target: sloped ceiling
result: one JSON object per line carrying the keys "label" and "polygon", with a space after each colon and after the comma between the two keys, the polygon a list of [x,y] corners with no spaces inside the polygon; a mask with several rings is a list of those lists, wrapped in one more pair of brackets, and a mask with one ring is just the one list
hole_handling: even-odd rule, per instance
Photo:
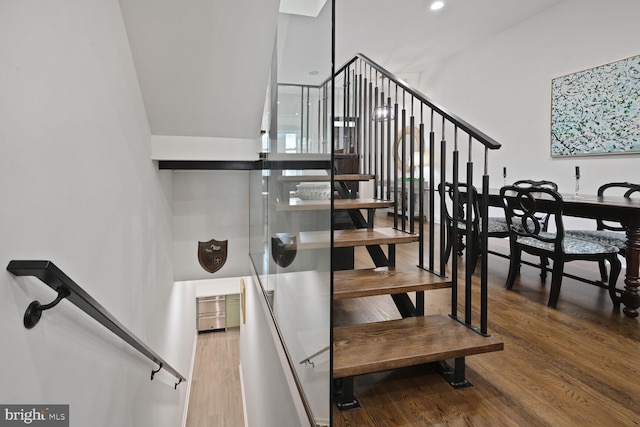
{"label": "sloped ceiling", "polygon": [[279,0],[121,0],[120,4],[152,133],[156,135],[207,136],[231,138],[258,138],[275,40]]}
{"label": "sloped ceiling", "polygon": [[[264,105],[272,54],[278,25],[279,81],[290,83],[319,83],[330,75],[331,2],[320,0],[282,0],[282,7],[290,13],[278,15],[280,0],[120,0],[121,7],[151,128],[153,135],[171,135],[258,139]],[[419,73],[434,61],[457,52],[510,27],[565,0],[445,0],[445,8],[435,12],[429,9],[432,0],[336,0],[336,66],[340,66],[360,51],[396,74]]]}

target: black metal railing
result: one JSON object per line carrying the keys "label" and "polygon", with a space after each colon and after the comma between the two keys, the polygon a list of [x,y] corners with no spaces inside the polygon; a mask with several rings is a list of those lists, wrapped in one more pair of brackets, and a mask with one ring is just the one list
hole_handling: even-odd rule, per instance
{"label": "black metal railing", "polygon": [[[480,327],[474,326],[472,319],[472,268],[471,251],[467,251],[462,273],[455,256],[449,267],[443,255],[445,251],[446,221],[441,220],[438,230],[433,220],[437,212],[442,220],[446,217],[446,205],[436,190],[439,183],[451,182],[456,190],[461,182],[474,187],[474,181],[480,182],[478,193],[481,217],[488,218],[487,197],[489,192],[488,151],[501,148],[499,143],[466,121],[436,103],[363,54],[358,54],[319,85],[311,88],[316,94],[309,96],[310,87],[304,86],[301,90],[301,106],[313,105],[308,100],[317,100],[318,119],[300,123],[301,133],[318,139],[313,146],[328,147],[332,137],[336,163],[356,161],[358,173],[373,175],[373,197],[394,201],[394,228],[419,235],[418,266],[439,275],[449,275],[452,280],[451,316],[480,333],[487,334],[487,221],[480,221],[479,242],[481,260],[480,283]],[[450,232],[455,254],[463,252],[461,232],[469,243],[475,237],[470,226],[463,233],[455,228]],[[462,221],[471,223],[470,212],[453,212],[454,216],[463,214]],[[455,190],[455,198],[473,198],[472,192],[460,194]],[[309,132],[308,123],[317,123],[319,128]],[[420,292],[416,306],[424,305],[423,296]],[[331,85],[335,85],[334,99],[325,95],[331,92]],[[471,199],[453,205],[474,204]],[[463,307],[464,315],[458,316],[459,304]],[[458,286],[463,286],[460,301],[458,295]],[[437,248],[437,233],[442,237]],[[307,119],[311,113],[307,106]],[[333,118],[327,117],[333,110]]]}
{"label": "black metal railing", "polygon": [[65,298],[155,363],[160,367],[151,371],[151,381],[156,373],[164,369],[178,379],[174,387],[175,389],[181,382],[186,381],[185,377],[159,356],[125,327],[92,297],[62,271],[52,261],[40,260],[35,261],[27,260],[11,260],[6,269],[16,276],[35,276],[59,294],[51,304],[42,305],[37,301],[33,301],[26,310],[23,321],[26,328],[31,329],[38,323],[43,311],[52,308]]}
{"label": "black metal railing", "polygon": [[[501,148],[499,143],[469,123],[440,106],[381,66],[362,54],[358,54],[338,70],[333,80],[336,87],[336,117],[349,117],[356,129],[351,129],[346,120],[341,120],[342,129],[331,129],[341,137],[335,139],[335,151],[357,154],[360,173],[374,175],[373,197],[394,201],[394,228],[419,235],[418,267],[442,275],[450,275],[453,285],[451,301],[451,316],[483,335],[487,333],[487,221],[481,221],[482,227],[479,231],[481,260],[480,285],[480,327],[473,325],[472,312],[472,268],[471,251],[467,250],[463,275],[455,256],[448,267],[442,255],[445,251],[446,224],[442,219],[439,226],[440,244],[436,249],[435,213],[439,212],[441,219],[445,218],[445,205],[436,190],[439,182],[466,183],[472,187],[478,174],[481,182],[480,196],[481,216],[488,217],[487,203],[481,203],[489,192],[488,151]],[[451,231],[455,254],[463,251],[457,228]],[[424,294],[418,293],[416,304],[419,313],[424,303]],[[467,247],[473,238],[471,226],[465,230]],[[473,197],[471,193],[459,194],[454,197]],[[458,315],[459,306],[463,307],[464,315]],[[328,80],[322,85],[330,85],[332,80]],[[441,255],[436,263],[437,252]],[[471,222],[470,216],[464,221]]]}

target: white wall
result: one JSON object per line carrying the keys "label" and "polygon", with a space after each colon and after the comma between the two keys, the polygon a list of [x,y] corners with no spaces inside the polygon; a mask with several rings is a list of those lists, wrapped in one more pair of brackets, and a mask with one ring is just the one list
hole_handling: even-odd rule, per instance
{"label": "white wall", "polygon": [[633,0],[613,0],[604,2],[593,0],[567,0],[548,10],[462,52],[430,66],[430,70],[425,70],[418,88],[437,102],[491,136],[503,145],[501,149],[490,153],[491,186],[502,186],[502,167],[508,167],[508,181],[527,178],[550,179],[558,182],[561,192],[573,192],[575,166],[581,166],[581,191],[594,193],[602,183],[612,181],[640,181],[638,166],[640,155],[603,156],[556,158],[550,158],[550,124],[551,80],[557,77],[639,54],[640,26],[636,23],[640,12],[640,2]]}
{"label": "white wall", "polygon": [[256,161],[258,160],[262,142],[260,138],[249,139],[206,137],[171,136],[159,135],[152,135],[151,142],[151,155],[153,160],[202,160],[229,161],[241,160],[242,161]]}
{"label": "white wall", "polygon": [[251,427],[298,426],[310,425],[294,382],[290,367],[286,365],[287,361],[259,283],[249,278],[245,283],[246,307],[246,323],[241,323],[241,366],[243,393],[245,400],[245,425]]}
{"label": "white wall", "polygon": [[144,0],[120,0],[153,135],[169,135],[258,139],[273,47],[275,40],[279,0],[192,0],[170,1]]}
{"label": "white wall", "polygon": [[[174,267],[174,276],[176,281],[242,276],[248,275],[249,233],[249,171],[221,170],[211,171],[173,171],[174,216],[173,221],[174,247],[173,251]],[[228,251],[226,264],[215,273],[209,273],[200,266],[197,256],[198,241],[206,242],[212,239],[220,241],[228,240]]]}
{"label": "white wall", "polygon": [[[184,374],[188,375],[195,335],[192,290],[174,288],[172,262],[172,185],[170,172],[160,172],[150,158],[150,132],[135,73],[118,0],[55,1],[7,0],[0,2],[0,171],[0,264],[5,267],[11,259],[50,259],[143,341]],[[24,310],[34,298],[46,304],[54,299],[54,292],[36,278],[18,277],[0,271],[0,378],[0,401],[4,403],[70,404],[72,426],[176,426],[181,424],[187,388],[184,384],[174,391],[173,377],[161,371],[153,382],[148,379],[155,365],[67,301],[44,313],[39,324],[30,331],[21,326]]]}

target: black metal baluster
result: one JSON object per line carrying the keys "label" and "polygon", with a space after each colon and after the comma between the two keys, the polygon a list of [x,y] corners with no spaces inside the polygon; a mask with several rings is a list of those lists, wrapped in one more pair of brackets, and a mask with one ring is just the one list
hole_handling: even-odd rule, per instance
{"label": "black metal baluster", "polygon": [[387,147],[386,170],[387,179],[386,186],[386,200],[390,199],[391,170],[392,156],[393,156],[392,149],[391,120],[392,122],[391,105],[391,97],[390,80],[389,78],[388,95],[389,95],[387,99],[386,108],[388,112],[387,125]]}
{"label": "black metal baluster", "polygon": [[405,218],[407,206],[406,193],[405,171],[406,163],[405,155],[406,151],[406,118],[405,95],[405,91],[403,91],[403,102],[402,117],[401,132],[402,136],[401,143],[401,152],[400,156],[401,160],[401,196],[401,227],[402,231],[406,231],[406,218]]}
{"label": "black metal baluster", "polygon": [[[459,219],[459,163],[459,154],[457,142],[457,128],[454,128],[454,143],[452,172],[453,174],[453,205],[452,210],[453,224],[451,228],[451,241],[452,247],[451,254],[452,266],[451,264],[452,286],[451,316],[457,319],[458,289],[458,265],[457,254],[460,248],[459,245],[457,220]],[[443,116],[443,136],[445,131],[445,119]]]}
{"label": "black metal baluster", "polygon": [[[419,253],[418,268],[424,268],[424,214],[423,210],[424,202],[423,198],[424,186],[424,137],[423,106],[421,102],[420,109],[419,142],[419,151],[420,155],[419,166],[420,170],[419,175],[419,183],[418,187],[419,195],[418,199],[419,207],[418,211],[419,219],[419,239],[418,243],[419,249]],[[425,295],[424,291],[416,291],[416,311],[418,315],[424,315],[425,309]]]}
{"label": "black metal baluster", "polygon": [[374,115],[373,106],[373,83],[371,80],[371,69],[370,67],[369,84],[369,102],[368,106],[369,110],[369,117],[368,124],[369,128],[368,139],[368,150],[367,155],[368,173],[371,174],[373,173],[372,162],[372,150],[373,138],[372,133],[373,123],[375,119]]}
{"label": "black metal baluster", "polygon": [[421,104],[420,111],[419,140],[419,151],[420,155],[419,160],[419,180],[418,191],[419,195],[418,199],[419,233],[419,262],[418,266],[423,269],[424,265],[424,220],[425,216],[424,207],[424,169],[425,141],[424,134],[423,111],[423,104]]}
{"label": "black metal baluster", "polygon": [[[446,273],[446,264],[444,255],[446,251],[446,240],[445,236],[451,241],[452,237],[447,229],[445,220],[446,216],[446,201],[447,197],[444,191],[440,196],[440,237],[440,274],[443,275]],[[447,144],[443,134],[442,133],[440,144],[440,185],[444,186],[446,182],[447,150]]]}
{"label": "black metal baluster", "polygon": [[[435,224],[434,220],[435,214],[435,184],[435,143],[434,120],[434,113],[433,109],[430,109],[430,121],[429,144],[429,237],[429,259],[428,270],[433,271],[435,267],[434,250],[435,252]],[[444,241],[442,233],[440,241]],[[441,215],[441,224],[443,222],[442,217]],[[444,155],[445,151],[442,151],[442,155]],[[442,274],[443,270],[439,272]]]}
{"label": "black metal baluster", "polygon": [[[377,162],[380,166],[380,178],[379,182],[380,188],[380,197],[382,197],[382,193],[385,180],[385,169],[384,165],[385,155],[385,148],[386,144],[385,137],[385,123],[387,122],[387,118],[385,115],[385,106],[384,79],[382,82],[382,89],[380,95],[379,119],[380,123],[380,143],[379,156]],[[378,193],[376,191],[376,197],[378,197]]]}
{"label": "black metal baluster", "polygon": [[[360,61],[357,62],[358,67],[358,71],[355,76],[354,89],[354,109],[355,131],[355,151],[358,155],[357,166],[358,164],[357,170],[358,174],[361,170],[360,159],[359,155],[361,146],[361,134],[360,136],[361,128],[361,106],[362,108],[361,100],[361,76]],[[354,67],[354,74],[355,72],[355,64]]]}
{"label": "black metal baluster", "polygon": [[368,134],[369,129],[368,124],[370,120],[368,105],[368,79],[366,75],[366,66],[365,71],[363,83],[363,88],[362,97],[363,107],[362,112],[363,116],[362,125],[362,150],[361,154],[362,156],[361,160],[362,166],[361,171],[364,173],[370,173],[366,163],[366,155],[368,143]]}
{"label": "black metal baluster", "polygon": [[480,318],[481,327],[480,332],[485,335],[488,335],[488,202],[489,186],[488,163],[488,148],[484,148],[484,172],[482,180],[482,201],[480,206],[481,210],[480,216],[484,219],[482,223],[481,242],[481,255],[482,259],[481,268],[481,299]]}
{"label": "black metal baluster", "polygon": [[348,74],[349,68],[348,66],[344,72],[343,80],[344,78],[343,87],[343,100],[342,123],[342,137],[343,159],[343,166],[347,162],[348,144],[347,146],[348,138],[347,118],[348,110],[348,104],[349,95],[348,97],[349,72]]}
{"label": "black metal baluster", "polygon": [[[397,139],[394,143],[394,153],[393,157],[394,171],[393,185],[394,197],[394,228],[397,229],[398,227],[398,163],[399,156],[398,153],[398,143]],[[394,116],[394,138],[398,138],[398,115],[399,111],[398,98],[398,87],[396,84],[395,89]]]}
{"label": "black metal baluster", "polygon": [[468,158],[466,171],[467,195],[466,230],[465,277],[465,324],[469,326],[472,325],[472,278],[474,267],[477,261],[476,257],[477,255],[475,248],[477,244],[473,239],[473,231],[474,227],[473,222],[474,210],[475,202],[474,197],[472,149],[471,144],[471,138],[469,135]]}
{"label": "black metal baluster", "polygon": [[415,161],[414,157],[415,149],[415,119],[413,111],[413,106],[414,100],[412,96],[411,103],[410,130],[409,143],[409,187],[408,191],[409,197],[409,211],[408,215],[410,234],[415,232],[414,220],[415,206],[415,184],[414,180],[415,176]]}
{"label": "black metal baluster", "polygon": [[373,117],[374,121],[374,129],[373,148],[372,146],[373,151],[372,155],[373,159],[374,191],[374,197],[377,197],[377,192],[379,179],[378,168],[378,148],[379,142],[378,137],[379,109],[378,102],[379,98],[378,77],[378,73],[376,69],[375,75],[376,79],[375,78],[374,99],[374,113]]}

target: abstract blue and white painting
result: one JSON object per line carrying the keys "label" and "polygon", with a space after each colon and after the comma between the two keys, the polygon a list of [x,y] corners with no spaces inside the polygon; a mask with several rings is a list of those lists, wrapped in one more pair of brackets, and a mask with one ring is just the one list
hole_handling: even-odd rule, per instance
{"label": "abstract blue and white painting", "polygon": [[633,153],[640,153],[640,55],[553,79],[552,80],[551,127],[551,157]]}

